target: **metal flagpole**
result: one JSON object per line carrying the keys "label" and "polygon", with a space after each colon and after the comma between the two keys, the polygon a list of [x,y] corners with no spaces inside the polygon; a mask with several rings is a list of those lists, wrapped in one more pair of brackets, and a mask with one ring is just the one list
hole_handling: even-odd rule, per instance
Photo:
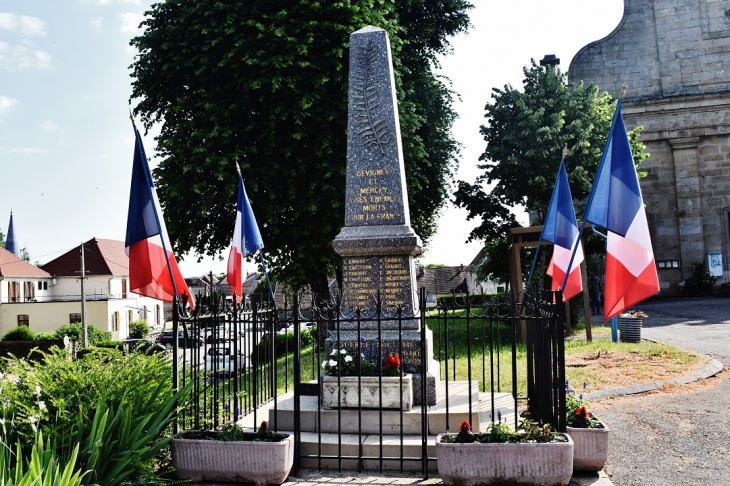
{"label": "metal flagpole", "polygon": [[259,254],[261,259],[266,278],[270,292],[272,303],[276,304],[275,303],[274,293],[271,284],[268,274],[268,273],[265,261],[262,250],[259,250]]}

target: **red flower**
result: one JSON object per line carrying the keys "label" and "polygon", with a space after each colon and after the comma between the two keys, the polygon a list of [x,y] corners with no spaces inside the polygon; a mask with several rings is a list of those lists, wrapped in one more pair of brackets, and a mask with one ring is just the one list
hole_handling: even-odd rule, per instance
{"label": "red flower", "polygon": [[394,368],[400,366],[401,362],[399,357],[398,354],[392,355],[394,354],[389,354],[386,360],[385,364],[386,368]]}
{"label": "red flower", "polygon": [[588,419],[590,416],[590,414],[584,405],[576,409],[576,416],[581,419]]}
{"label": "red flower", "polygon": [[460,434],[468,434],[472,428],[467,420],[463,420],[460,426]]}
{"label": "red flower", "polygon": [[262,421],[261,426],[260,424],[259,432],[270,430],[268,428],[268,425],[266,421]]}

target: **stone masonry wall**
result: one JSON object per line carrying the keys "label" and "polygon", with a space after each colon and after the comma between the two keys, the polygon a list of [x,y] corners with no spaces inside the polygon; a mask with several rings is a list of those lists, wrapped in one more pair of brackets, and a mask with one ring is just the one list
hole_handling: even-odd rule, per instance
{"label": "stone masonry wall", "polygon": [[723,281],[730,279],[730,234],[728,213],[730,209],[730,0],[625,0],[624,15],[618,27],[605,38],[585,46],[572,60],[569,71],[570,81],[593,82],[617,98],[625,81],[627,85],[622,112],[628,129],[644,126],[641,138],[651,156],[640,168],[648,174],[641,181],[657,262],[680,261],[680,268],[658,265],[662,291],[677,292],[681,281],[689,277],[697,263],[707,264],[707,252],[722,251],[725,275]]}

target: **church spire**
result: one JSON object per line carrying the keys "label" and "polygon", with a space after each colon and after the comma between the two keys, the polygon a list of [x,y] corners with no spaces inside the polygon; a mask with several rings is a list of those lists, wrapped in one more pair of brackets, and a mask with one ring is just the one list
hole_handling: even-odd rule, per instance
{"label": "church spire", "polygon": [[19,251],[17,248],[14,229],[12,212],[11,210],[10,221],[8,226],[8,230],[6,238],[5,247],[6,250],[18,256],[19,256]]}

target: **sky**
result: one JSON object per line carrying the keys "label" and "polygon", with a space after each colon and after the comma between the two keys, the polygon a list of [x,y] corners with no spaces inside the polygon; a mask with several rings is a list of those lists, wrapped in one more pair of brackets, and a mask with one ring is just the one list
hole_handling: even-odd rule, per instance
{"label": "sky", "polygon": [[[76,0],[56,1],[0,0],[0,229],[6,234],[10,215],[13,211],[16,242],[30,253],[32,262],[45,263],[92,237],[125,240],[134,139],[129,117],[130,69],[136,51],[128,45],[131,38],[141,33],[138,26],[151,2],[146,0]],[[478,159],[486,145],[478,129],[484,122],[484,105],[489,102],[493,87],[521,87],[523,66],[552,53],[561,59],[560,68],[567,71],[572,58],[582,47],[609,34],[619,23],[623,10],[623,0],[472,0],[476,7],[470,13],[473,26],[467,34],[452,38],[453,54],[442,59],[441,74],[450,78],[461,99],[454,105],[459,117],[453,128],[453,136],[462,146],[456,179],[473,182],[480,173]],[[440,214],[438,230],[419,262],[455,265],[470,263],[481,247],[480,242],[464,243],[478,221],[466,221],[466,212],[449,205]],[[225,272],[226,262],[208,257],[198,264],[196,255],[186,255],[179,265],[185,276]],[[153,155],[155,129],[143,137],[147,154]],[[523,223],[528,222],[523,210],[514,208]],[[158,164],[152,156],[151,168]]]}

